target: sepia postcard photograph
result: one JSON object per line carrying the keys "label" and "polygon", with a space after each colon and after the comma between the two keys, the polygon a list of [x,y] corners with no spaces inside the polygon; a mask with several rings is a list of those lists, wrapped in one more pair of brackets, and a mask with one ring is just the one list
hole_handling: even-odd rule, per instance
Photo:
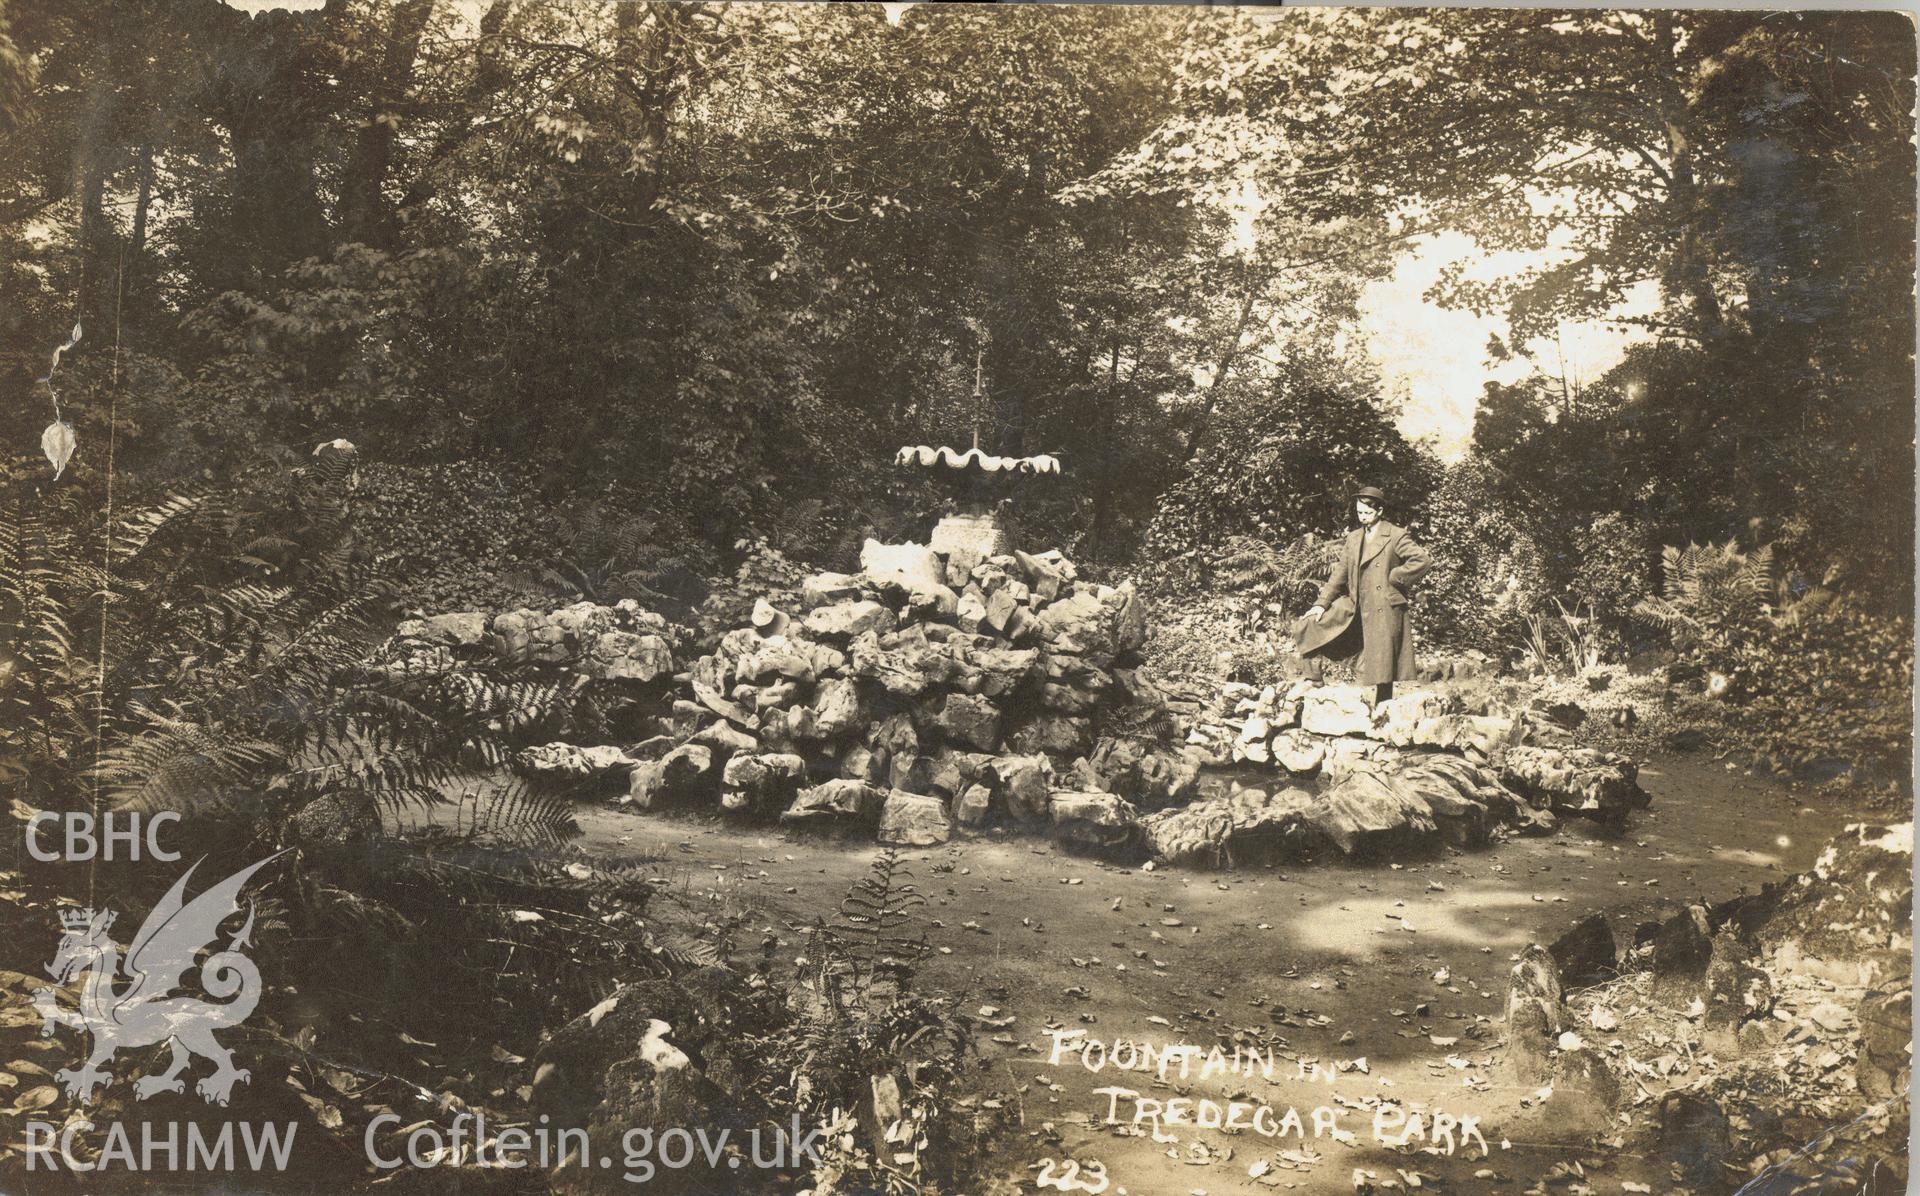
{"label": "sepia postcard photograph", "polygon": [[465,0],[0,0],[0,1195],[1284,1196],[1904,1193],[1910,1186],[1914,862],[1916,21],[1907,10]]}

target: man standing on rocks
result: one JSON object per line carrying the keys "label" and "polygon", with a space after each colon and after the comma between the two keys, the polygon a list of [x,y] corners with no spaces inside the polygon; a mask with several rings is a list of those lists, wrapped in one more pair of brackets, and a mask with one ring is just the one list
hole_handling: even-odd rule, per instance
{"label": "man standing on rocks", "polygon": [[[1357,681],[1377,686],[1376,701],[1390,698],[1394,681],[1415,679],[1413,633],[1407,615],[1408,589],[1431,565],[1430,555],[1404,529],[1382,519],[1387,497],[1376,487],[1362,487],[1353,496],[1359,527],[1347,535],[1331,575],[1305,617],[1308,632],[1335,632],[1330,636],[1313,636],[1320,644],[1303,650],[1310,679],[1320,680],[1326,656],[1348,654],[1354,627],[1359,633]],[[1345,594],[1355,608],[1347,631],[1318,626],[1329,605]]]}

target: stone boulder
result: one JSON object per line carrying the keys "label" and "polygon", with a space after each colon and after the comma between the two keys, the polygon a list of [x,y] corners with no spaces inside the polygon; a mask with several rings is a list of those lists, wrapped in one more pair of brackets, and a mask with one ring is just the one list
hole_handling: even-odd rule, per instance
{"label": "stone boulder", "polygon": [[484,647],[489,629],[489,618],[484,612],[455,612],[404,621],[395,630],[395,638],[419,640],[458,649],[478,649]]}
{"label": "stone boulder", "polygon": [[877,635],[892,631],[898,622],[891,609],[875,601],[857,599],[818,607],[808,612],[803,622],[804,629],[810,635],[834,641],[849,641],[870,633]]}
{"label": "stone boulder", "polygon": [[778,810],[784,808],[806,778],[807,764],[799,755],[790,753],[769,753],[765,754],[738,754],[728,760],[722,771],[721,808],[729,812],[740,813],[756,810]]}
{"label": "stone boulder", "polygon": [[990,817],[992,809],[992,792],[985,784],[973,783],[966,788],[954,802],[955,819],[960,825],[976,829],[985,825]]}
{"label": "stone boulder", "polygon": [[706,745],[689,743],[673,750],[657,761],[637,764],[630,774],[628,801],[638,809],[649,809],[668,799],[690,800],[709,796],[716,783],[713,750]]}
{"label": "stone boulder", "polygon": [[1723,926],[1712,938],[1710,959],[1704,976],[1703,989],[1705,1046],[1723,1057],[1737,1054],[1739,1030],[1746,1021],[1769,1015],[1773,1005],[1772,985],[1769,975],[1754,964],[1751,948],[1730,926]]}
{"label": "stone boulder", "polygon": [[800,587],[800,607],[807,612],[817,608],[860,601],[864,592],[862,582],[858,576],[829,572],[823,572],[804,579]]}
{"label": "stone boulder", "polygon": [[1076,760],[1072,770],[1076,784],[1084,790],[1115,793],[1144,809],[1157,809],[1188,802],[1197,791],[1200,769],[1194,753],[1175,754],[1135,740],[1109,738],[1100,740],[1091,756]]}
{"label": "stone boulder", "polygon": [[[657,1140],[671,1129],[690,1126],[750,1126],[770,1119],[767,1109],[751,1093],[757,1062],[747,1044],[725,1031],[726,1011],[748,1008],[756,998],[741,980],[719,967],[701,967],[674,979],[652,979],[625,986],[555,1031],[532,1058],[531,1108],[547,1123],[584,1130],[586,1155],[549,1171],[543,1181],[561,1196],[601,1196],[633,1189],[618,1170],[592,1166],[598,1157],[621,1158],[630,1130],[641,1129]],[[712,1173],[700,1162],[686,1168],[658,1168],[647,1190],[685,1195],[712,1191]]]}
{"label": "stone boulder", "polygon": [[1271,741],[1273,762],[1293,774],[1307,776],[1318,772],[1326,758],[1327,746],[1325,739],[1299,729],[1290,729],[1278,733]]}
{"label": "stone boulder", "polygon": [[1518,746],[1507,748],[1502,761],[1502,777],[1506,782],[1535,803],[1561,812],[1576,813],[1616,826],[1624,824],[1631,810],[1644,807],[1649,799],[1637,783],[1637,765],[1625,756],[1593,750]]}
{"label": "stone boulder", "polygon": [[1898,987],[1872,990],[1866,993],[1858,1009],[1861,1039],[1855,1065],[1855,1075],[1861,1091],[1872,1100],[1886,1100],[1908,1092],[1911,1066],[1912,1018],[1910,983]]}
{"label": "stone boulder", "polygon": [[1000,756],[987,765],[982,778],[1007,814],[1018,821],[1035,822],[1051,817],[1050,802],[1053,769],[1047,757],[1041,754]]}
{"label": "stone boulder", "polygon": [[1546,1083],[1552,1075],[1552,1053],[1563,1026],[1563,990],[1557,966],[1547,950],[1534,943],[1523,951],[1511,971],[1506,1016],[1508,1039],[1506,1070],[1515,1083],[1530,1087]]}
{"label": "stone boulder", "polygon": [[547,613],[523,608],[496,615],[491,625],[495,656],[504,664],[566,664],[578,659],[604,633],[617,630],[618,615],[614,609],[588,602],[580,602]]}
{"label": "stone boulder", "polygon": [[1450,713],[1448,700],[1442,694],[1429,690],[1416,690],[1397,694],[1375,706],[1372,712],[1372,724],[1365,733],[1371,737],[1402,747],[1413,745],[1416,730],[1420,723],[1431,718],[1438,718]]}
{"label": "stone boulder", "polygon": [[936,551],[929,546],[911,543],[890,545],[869,538],[864,541],[860,556],[861,571],[864,577],[875,584],[897,586],[909,591],[920,590],[945,589],[945,566]]}
{"label": "stone boulder", "polygon": [[1484,760],[1491,760],[1513,741],[1519,726],[1513,719],[1489,715],[1447,714],[1422,720],[1414,727],[1411,738],[1412,745],[1471,753]]}
{"label": "stone boulder", "polygon": [[1064,755],[1078,755],[1087,753],[1092,747],[1092,730],[1090,720],[1084,717],[1057,715],[1042,715],[1033,718],[1014,729],[1008,738],[1008,746],[1018,754],[1050,753]]}
{"label": "stone boulder", "polygon": [[1244,787],[1225,797],[1210,799],[1147,816],[1141,824],[1148,852],[1158,860],[1195,866],[1222,867],[1296,859],[1309,854],[1318,840],[1306,817],[1317,798],[1306,790],[1292,787],[1275,790]]}
{"label": "stone boulder", "polygon": [[565,742],[556,742],[525,749],[514,756],[515,770],[532,779],[556,783],[571,783],[615,777],[624,781],[637,762],[630,758],[620,748],[608,746],[579,747]]}
{"label": "stone boulder", "polygon": [[1605,914],[1594,913],[1582,918],[1548,947],[1566,983],[1579,988],[1611,980],[1619,971],[1619,954],[1614,932]]}
{"label": "stone boulder", "polygon": [[1131,804],[1117,795],[1109,793],[1063,791],[1051,794],[1050,809],[1054,837],[1060,842],[1078,847],[1107,851],[1122,850],[1136,843],[1139,836],[1138,814]]}
{"label": "stone boulder", "polygon": [[1650,941],[1650,969],[1653,975],[1653,993],[1656,999],[1684,1007],[1697,998],[1703,999],[1707,972],[1713,953],[1712,931],[1704,906],[1689,905],[1659,924]]}
{"label": "stone boulder", "polygon": [[1305,731],[1322,736],[1367,736],[1373,729],[1372,688],[1363,686],[1329,686],[1314,687],[1302,699],[1300,725]]}
{"label": "stone boulder", "polygon": [[801,791],[781,817],[782,821],[806,824],[853,824],[870,828],[878,824],[889,797],[888,790],[853,779],[834,779]]}
{"label": "stone boulder", "polygon": [[952,693],[944,696],[931,712],[931,722],[947,742],[970,746],[985,752],[993,752],[999,745],[1000,710],[987,698],[961,693]]}
{"label": "stone boulder", "polygon": [[814,729],[820,737],[832,739],[852,734],[864,727],[869,719],[868,705],[858,684],[850,678],[831,678],[820,683],[813,698]]}
{"label": "stone boulder", "polygon": [[603,632],[594,639],[580,660],[580,673],[596,679],[647,683],[672,674],[675,668],[671,650],[666,640],[659,636],[618,630]]}
{"label": "stone boulder", "polygon": [[951,835],[952,825],[945,800],[938,797],[911,793],[895,789],[889,793],[882,808],[877,838],[881,843],[899,846],[931,846],[947,842]]}
{"label": "stone boulder", "polygon": [[1394,781],[1385,770],[1363,767],[1318,796],[1305,818],[1311,828],[1347,856],[1370,856],[1398,850],[1417,849],[1429,843],[1438,830],[1427,802]]}
{"label": "stone boulder", "polygon": [[1906,955],[1910,971],[1912,926],[1913,822],[1895,824],[1853,824],[1828,844],[1809,871],[1798,874],[1771,893],[1772,908],[1756,935],[1760,945],[1769,951],[1790,945],[1810,960],[1851,961],[1891,948]]}

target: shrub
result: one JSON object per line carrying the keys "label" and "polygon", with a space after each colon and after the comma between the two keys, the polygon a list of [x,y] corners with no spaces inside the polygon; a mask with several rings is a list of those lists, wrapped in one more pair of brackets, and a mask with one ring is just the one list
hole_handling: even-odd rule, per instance
{"label": "shrub", "polygon": [[1606,635],[1609,645],[1632,625],[1635,604],[1653,589],[1652,540],[1649,533],[1624,514],[1608,511],[1575,535],[1573,572],[1569,582],[1570,607],[1588,606]]}
{"label": "shrub", "polygon": [[1374,396],[1372,382],[1356,378],[1337,363],[1303,360],[1286,363],[1267,393],[1232,402],[1218,413],[1205,441],[1188,466],[1184,477],[1165,491],[1144,540],[1148,557],[1185,576],[1190,584],[1206,584],[1236,537],[1286,544],[1309,532],[1327,535],[1343,532],[1348,521],[1347,495],[1361,480],[1390,490],[1397,510],[1419,510],[1433,486],[1434,462],[1404,438]]}
{"label": "shrub", "polygon": [[1780,768],[1802,768],[1822,761],[1843,760],[1865,773],[1907,777],[1911,758],[1913,629],[1909,619],[1872,614],[1854,601],[1837,600],[1801,617],[1770,622],[1731,649],[1727,656],[1735,691],[1746,699],[1746,729],[1756,751]]}
{"label": "shrub", "polygon": [[1434,566],[1419,584],[1415,626],[1420,638],[1432,643],[1476,648],[1503,657],[1512,649],[1517,627],[1526,613],[1546,609],[1551,591],[1544,555],[1523,512],[1509,510],[1492,469],[1471,457],[1453,466],[1429,503],[1424,517],[1415,528],[1416,538],[1432,552]]}

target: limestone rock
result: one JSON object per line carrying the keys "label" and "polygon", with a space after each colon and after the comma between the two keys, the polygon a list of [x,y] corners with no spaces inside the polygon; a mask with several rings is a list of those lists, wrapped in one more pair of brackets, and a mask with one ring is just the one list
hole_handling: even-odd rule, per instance
{"label": "limestone rock", "polygon": [[968,585],[960,594],[956,604],[955,617],[957,623],[964,631],[977,632],[988,617],[988,604],[977,586]]}
{"label": "limestone rock", "polygon": [[1124,848],[1134,843],[1139,833],[1137,813],[1132,805],[1116,795],[1108,793],[1056,792],[1050,797],[1050,810],[1055,839],[1079,846],[1108,850]]}
{"label": "limestone rock", "polygon": [[807,612],[817,608],[859,601],[863,592],[860,578],[853,575],[829,572],[823,572],[812,576],[802,581],[800,589],[800,604]]}
{"label": "limestone rock", "polygon": [[989,699],[961,693],[946,694],[933,715],[933,723],[948,742],[967,745],[988,752],[994,751],[999,745],[1000,712]]}
{"label": "limestone rock", "polygon": [[872,786],[884,787],[888,780],[890,768],[890,754],[883,748],[875,749],[857,745],[848,749],[841,758],[839,771],[842,778],[856,780]]}
{"label": "limestone rock", "polygon": [[985,770],[988,783],[1010,815],[1021,820],[1036,821],[1050,816],[1050,786],[1052,771],[1051,765],[1045,755],[1003,756],[994,760]]}
{"label": "limestone rock", "polygon": [[873,681],[895,697],[914,697],[948,677],[956,667],[951,658],[931,652],[924,641],[918,638],[897,640],[894,648],[883,647],[880,640],[870,632],[854,640],[851,646],[849,670],[855,676]]}
{"label": "limestone rock", "polygon": [[1394,784],[1383,771],[1364,767],[1336,784],[1318,798],[1306,816],[1309,825],[1346,855],[1365,855],[1405,847],[1417,846],[1438,830],[1427,803]]}
{"label": "limestone rock", "polygon": [[673,673],[674,665],[671,651],[665,639],[656,635],[645,635],[624,631],[602,632],[593,642],[580,663],[580,672],[600,680],[650,682]]}
{"label": "limestone rock", "polygon": [[1083,754],[1091,748],[1091,724],[1087,718],[1060,715],[1036,717],[1013,731],[1008,742],[1015,752],[1026,754],[1045,752],[1064,754]]}
{"label": "limestone rock", "polygon": [[547,613],[523,608],[496,615],[491,627],[495,655],[505,664],[564,664],[574,661],[603,633],[616,630],[617,616],[615,610],[589,602],[580,602]]}
{"label": "limestone rock", "polygon": [[1322,767],[1328,781],[1336,785],[1371,762],[1386,762],[1396,757],[1399,750],[1377,741],[1355,736],[1347,736],[1324,741],[1325,751]]}
{"label": "limestone rock", "polygon": [[1013,554],[1035,595],[1045,602],[1054,601],[1069,578],[1065,571],[1060,568],[1057,561],[1017,551]]}
{"label": "limestone rock", "polygon": [[978,678],[968,690],[990,697],[1000,697],[1011,693],[1036,673],[1040,656],[1038,649],[999,648],[968,648],[964,650],[963,663],[977,672]]}
{"label": "limestone rock", "polygon": [[755,683],[761,683],[777,678],[810,685],[817,677],[811,654],[782,636],[774,636],[764,641],[757,650],[740,656],[734,664],[734,675],[742,680]]}
{"label": "limestone rock", "polygon": [[1039,634],[1043,640],[1061,651],[1074,652],[1089,656],[1111,656],[1114,650],[1111,633],[1104,623],[1105,610],[1099,598],[1090,592],[1078,591],[1071,596],[1062,598],[1050,604],[1038,614]]}
{"label": "limestone rock", "polygon": [[1085,763],[1086,775],[1092,790],[1115,793],[1144,809],[1156,809],[1190,800],[1197,789],[1199,778],[1199,763],[1192,755],[1171,753],[1134,740],[1109,738],[1101,740]]}
{"label": "limestone rock", "polygon": [[968,786],[955,802],[955,816],[959,824],[972,828],[983,826],[989,817],[991,806],[991,791],[987,786],[977,783]]}
{"label": "limestone rock", "polygon": [[932,622],[952,619],[957,615],[958,595],[950,588],[942,584],[932,589],[910,591],[907,597],[907,612],[914,618],[923,622]]}
{"label": "limestone rock", "polygon": [[758,718],[736,702],[732,701],[696,678],[691,684],[696,700],[707,709],[719,715],[743,730],[750,732],[758,730],[760,725]]}
{"label": "limestone rock", "polygon": [[1444,696],[1431,690],[1415,690],[1397,694],[1376,706],[1372,713],[1372,724],[1367,733],[1372,737],[1399,746],[1412,746],[1418,724],[1429,718],[1438,718],[1448,713],[1448,704]]}
{"label": "limestone rock", "polygon": [[768,636],[778,636],[784,634],[790,622],[789,616],[772,605],[763,596],[756,599],[750,615],[750,623],[762,634]]}
{"label": "limestone rock", "polygon": [[1706,974],[1712,955],[1711,931],[1705,909],[1698,905],[1690,905],[1662,923],[1652,939],[1651,965],[1654,996],[1662,1001],[1684,1007],[1696,998],[1703,997]]}
{"label": "limestone rock", "polygon": [[1547,1082],[1552,1074],[1551,1052],[1563,1026],[1563,992],[1557,966],[1549,952],[1535,943],[1525,949],[1511,971],[1506,1013],[1508,1038],[1507,1071],[1516,1083],[1534,1087]]}
{"label": "limestone rock", "polygon": [[894,790],[888,794],[882,810],[877,837],[881,843],[900,846],[930,846],[949,841],[951,826],[945,801],[937,797]]}
{"label": "limestone rock", "polygon": [[1737,1053],[1737,1035],[1742,1022],[1770,1013],[1773,1002],[1771,982],[1766,973],[1752,964],[1752,951],[1731,926],[1724,926],[1713,936],[1711,956],[1705,973],[1702,998],[1705,1005],[1704,1026],[1707,1048],[1725,1056]]}
{"label": "limestone rock", "polygon": [[1594,750],[1515,746],[1506,750],[1502,764],[1502,779],[1535,802],[1563,812],[1574,812],[1615,825],[1625,822],[1630,810],[1646,805],[1645,795],[1637,783],[1637,765],[1623,756]]}
{"label": "limestone rock", "polygon": [[1300,720],[1303,730],[1323,736],[1366,736],[1373,728],[1371,686],[1320,686],[1306,693],[1302,701]]}
{"label": "limestone rock", "polygon": [[713,786],[714,777],[712,749],[704,745],[691,743],[671,751],[659,761],[640,764],[635,767],[630,776],[629,799],[636,808],[649,809],[664,799],[689,798],[702,795]]}
{"label": "limestone rock", "polygon": [[405,621],[395,629],[395,638],[416,639],[460,649],[471,649],[483,646],[488,633],[488,616],[482,612],[454,612]]}
{"label": "limestone rock", "polygon": [[576,782],[598,778],[617,772],[623,777],[636,763],[617,747],[605,746],[582,747],[562,742],[555,742],[525,749],[517,754],[514,761],[517,771],[532,778],[555,782]]}
{"label": "limestone rock", "polygon": [[1461,714],[1448,714],[1422,720],[1413,728],[1412,745],[1478,753],[1482,759],[1490,759],[1514,738],[1516,725],[1511,719],[1489,716]]}
{"label": "limestone rock", "polygon": [[1757,935],[1762,946],[1770,950],[1790,944],[1809,958],[1834,961],[1852,960],[1891,946],[1907,951],[1912,935],[1913,822],[1897,824],[1852,824],[1827,844],[1811,869],[1795,876],[1776,892],[1774,909]]}
{"label": "limestone rock", "polygon": [[1295,774],[1311,774],[1319,771],[1326,756],[1326,743],[1324,739],[1297,729],[1282,731],[1272,739],[1272,750],[1275,763]]}
{"label": "limestone rock", "polygon": [[887,790],[852,779],[839,779],[802,790],[780,817],[782,822],[847,822],[870,825],[878,824],[880,811],[887,802]]}
{"label": "limestone rock", "polygon": [[1708,1190],[1724,1182],[1727,1176],[1724,1163],[1732,1154],[1732,1128],[1728,1116],[1708,1092],[1692,1088],[1683,1088],[1663,1093],[1658,1108],[1659,1142],[1663,1152],[1671,1156],[1682,1179],[1691,1187]]}
{"label": "limestone rock", "polygon": [[728,788],[748,791],[757,794],[776,790],[784,783],[791,783],[796,786],[806,776],[806,763],[799,755],[790,753],[769,753],[756,755],[740,754],[729,759],[723,769],[722,782]]}
{"label": "limestone rock", "polygon": [[861,571],[865,577],[877,584],[898,586],[909,591],[945,588],[945,564],[931,547],[912,543],[890,545],[868,538],[863,545],[860,558]]}
{"label": "limestone rock", "polygon": [[834,678],[820,683],[813,700],[814,727],[820,737],[830,739],[852,734],[865,724],[867,717],[867,707],[858,685],[852,679]]}
{"label": "limestone rock", "polygon": [[1872,1100],[1886,1100],[1908,1091],[1911,1065],[1912,1015],[1912,993],[1910,984],[1896,988],[1878,989],[1867,992],[1858,1009],[1861,1041],[1855,1064],[1855,1075],[1862,1092]]}
{"label": "limestone rock", "polygon": [[809,612],[802,623],[806,632],[813,636],[834,640],[851,640],[869,633],[880,634],[893,630],[898,620],[889,608],[871,600],[858,599],[817,607]]}
{"label": "limestone rock", "polygon": [[1549,1106],[1555,1113],[1576,1125],[1597,1127],[1610,1126],[1613,1122],[1614,1109],[1620,1101],[1620,1081],[1601,1050],[1589,1043],[1569,1050],[1562,1050],[1554,1062],[1551,1084],[1553,1091]]}
{"label": "limestone rock", "polygon": [[1316,798],[1309,791],[1291,787],[1273,791],[1244,787],[1226,797],[1214,798],[1145,817],[1141,825],[1149,853],[1159,860],[1197,866],[1225,867],[1298,858],[1310,851],[1316,837],[1305,818]]}
{"label": "limestone rock", "polygon": [[753,752],[758,750],[759,742],[755,737],[740,731],[723,721],[715,721],[691,737],[690,742],[699,743],[724,753]]}
{"label": "limestone rock", "polygon": [[1580,919],[1548,948],[1567,984],[1584,987],[1612,979],[1618,972],[1618,948],[1612,928],[1605,914],[1594,913]]}
{"label": "limestone rock", "polygon": [[1112,612],[1113,638],[1116,649],[1122,653],[1136,651],[1144,645],[1147,635],[1146,608],[1144,599],[1139,596],[1132,580],[1127,580],[1118,587],[1108,604]]}

